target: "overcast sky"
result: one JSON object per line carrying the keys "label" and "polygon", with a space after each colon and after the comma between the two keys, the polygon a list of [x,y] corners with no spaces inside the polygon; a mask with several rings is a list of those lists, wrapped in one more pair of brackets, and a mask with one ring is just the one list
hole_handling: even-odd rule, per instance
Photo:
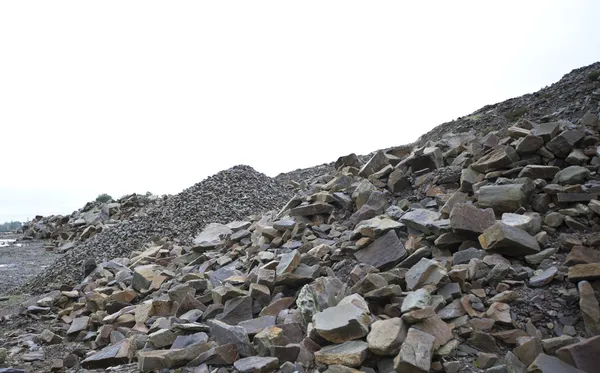
{"label": "overcast sky", "polygon": [[571,70],[600,60],[599,1],[588,1],[347,1],[169,1],[1,1],[0,6],[0,151],[3,161],[0,176],[0,221],[31,218],[36,214],[68,214],[104,191],[116,197],[132,192],[176,193],[210,175],[237,164],[247,164],[269,175],[324,163],[351,152],[363,154],[379,148],[409,143],[436,125],[470,113],[483,106],[537,90],[556,81]]}

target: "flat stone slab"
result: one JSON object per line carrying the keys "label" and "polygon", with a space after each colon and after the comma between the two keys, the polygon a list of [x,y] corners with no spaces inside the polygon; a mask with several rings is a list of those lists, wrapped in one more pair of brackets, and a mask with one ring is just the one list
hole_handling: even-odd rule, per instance
{"label": "flat stone slab", "polygon": [[498,253],[509,256],[522,256],[534,254],[540,251],[539,245],[536,239],[528,233],[522,230],[505,224],[501,222],[497,223],[485,230],[479,237],[479,241],[482,247],[487,250],[492,250]]}
{"label": "flat stone slab", "polygon": [[328,365],[342,365],[350,367],[360,367],[366,358],[368,353],[368,345],[365,341],[356,340],[334,345],[327,346],[314,353],[315,359],[316,362]]}
{"label": "flat stone slab", "polygon": [[355,258],[362,263],[368,264],[376,268],[380,268],[393,265],[405,258],[407,256],[407,252],[394,230],[390,230],[377,239],[367,247],[354,253]]}

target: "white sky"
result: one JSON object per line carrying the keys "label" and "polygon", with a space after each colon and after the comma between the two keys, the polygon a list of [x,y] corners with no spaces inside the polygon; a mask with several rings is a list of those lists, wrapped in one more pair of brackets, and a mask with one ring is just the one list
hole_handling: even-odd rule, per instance
{"label": "white sky", "polygon": [[411,1],[175,1],[0,1],[0,155],[4,161],[0,173],[0,220],[25,219],[36,214],[69,213],[104,191],[116,197],[132,192],[176,193],[220,170],[246,163],[269,175],[328,162],[350,152],[362,154],[384,147],[408,143],[438,124],[468,114],[485,105],[538,90],[575,68],[600,60],[599,1],[585,1]]}

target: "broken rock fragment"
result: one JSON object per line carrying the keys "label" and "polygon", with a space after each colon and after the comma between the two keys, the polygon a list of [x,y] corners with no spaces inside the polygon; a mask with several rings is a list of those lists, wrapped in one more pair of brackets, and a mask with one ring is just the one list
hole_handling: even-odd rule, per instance
{"label": "broken rock fragment", "polygon": [[487,250],[491,250],[498,253],[510,256],[522,256],[534,254],[540,251],[539,245],[536,239],[528,233],[522,230],[505,224],[501,222],[497,223],[485,230],[479,237],[479,241],[482,247]]}
{"label": "broken rock fragment", "polygon": [[405,372],[426,373],[430,371],[434,345],[435,341],[435,337],[419,330],[415,328],[410,328],[408,332],[405,340],[402,344],[399,354],[394,359],[394,368],[396,372]]}

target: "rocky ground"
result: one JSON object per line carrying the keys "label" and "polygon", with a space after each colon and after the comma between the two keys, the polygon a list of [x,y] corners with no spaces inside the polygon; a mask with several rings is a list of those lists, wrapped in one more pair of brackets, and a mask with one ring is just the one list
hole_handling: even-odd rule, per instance
{"label": "rocky ground", "polygon": [[30,371],[213,372],[269,373],[273,372],[382,373],[395,372],[560,373],[598,372],[600,344],[600,173],[600,63],[568,73],[563,80],[539,92],[494,105],[436,129],[414,145],[376,151],[365,158],[350,154],[332,163],[270,179],[243,165],[223,172],[171,198],[140,217],[124,221],[73,247],[60,261],[20,289],[43,293],[19,304],[19,309],[0,318],[0,360],[14,372]]}
{"label": "rocky ground", "polygon": [[0,234],[0,243],[4,242],[4,244],[0,244],[0,298],[7,295],[10,290],[18,286],[37,275],[43,270],[52,264],[60,255],[45,250],[45,241],[39,240],[23,241],[21,234]]}
{"label": "rocky ground", "polygon": [[285,186],[280,182],[258,172],[247,166],[238,166],[222,171],[206,179],[174,196],[166,198],[158,205],[119,221],[101,232],[83,241],[67,241],[68,250],[54,265],[47,269],[18,289],[18,293],[38,293],[59,288],[65,284],[72,285],[83,277],[83,268],[86,263],[97,263],[120,256],[126,256],[154,237],[174,239],[178,242],[189,244],[194,235],[207,224],[213,222],[226,222],[237,219],[242,219],[251,214],[257,213],[282,206],[293,194],[290,188]]}

